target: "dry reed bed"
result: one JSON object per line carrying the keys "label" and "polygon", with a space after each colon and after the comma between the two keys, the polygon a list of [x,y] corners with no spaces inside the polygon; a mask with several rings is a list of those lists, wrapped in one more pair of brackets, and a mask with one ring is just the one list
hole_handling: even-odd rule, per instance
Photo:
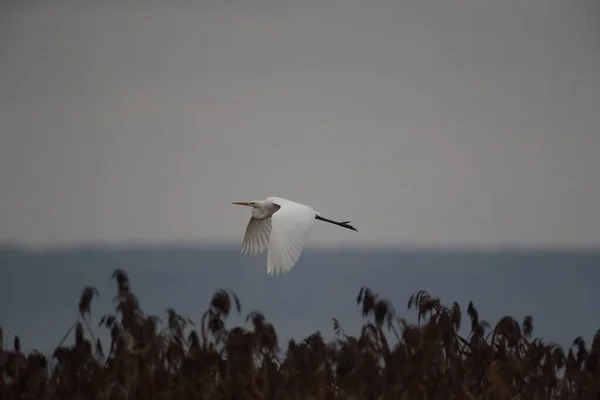
{"label": "dry reed bed", "polygon": [[[417,310],[418,322],[415,326],[397,316],[391,304],[366,288],[360,290],[357,300],[365,322],[358,336],[348,336],[335,318],[333,323],[336,339],[326,344],[318,332],[299,342],[289,341],[286,351],[280,351],[276,330],[259,311],[247,315],[251,330],[242,327],[226,328],[226,321],[231,312],[242,310],[237,295],[222,290],[215,293],[198,326],[169,308],[165,321],[142,312],[125,271],[117,270],[112,274],[117,286],[115,314],[102,317],[99,326],[110,331],[111,340],[107,351],[94,335],[90,320],[91,303],[97,292],[93,286],[84,288],[78,305],[79,317],[65,337],[74,330],[75,344],[71,347],[59,345],[54,352],[51,369],[47,359],[37,351],[23,355],[17,336],[12,350],[0,349],[0,398],[4,400],[23,399],[330,399],[594,399],[600,398],[600,329],[595,335],[589,348],[582,337],[576,338],[568,351],[533,337],[532,317],[527,317],[520,323],[509,316],[503,317],[493,328],[480,319],[473,304],[469,303],[465,316],[456,302],[448,307],[423,290],[409,297],[408,308]],[[458,332],[465,319],[470,328],[469,334],[463,337]]]}

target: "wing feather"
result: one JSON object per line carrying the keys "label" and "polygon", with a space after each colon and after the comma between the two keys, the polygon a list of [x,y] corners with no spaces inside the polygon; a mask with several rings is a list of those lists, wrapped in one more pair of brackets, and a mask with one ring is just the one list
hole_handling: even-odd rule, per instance
{"label": "wing feather", "polygon": [[267,248],[271,231],[271,218],[261,220],[251,217],[248,223],[242,244],[241,253],[248,255],[255,255],[261,253]]}
{"label": "wing feather", "polygon": [[307,237],[314,223],[316,212],[310,207],[297,203],[289,201],[279,203],[280,209],[271,216],[272,226],[268,249],[267,270],[268,274],[278,274],[287,272],[295,265],[299,258],[304,246]]}

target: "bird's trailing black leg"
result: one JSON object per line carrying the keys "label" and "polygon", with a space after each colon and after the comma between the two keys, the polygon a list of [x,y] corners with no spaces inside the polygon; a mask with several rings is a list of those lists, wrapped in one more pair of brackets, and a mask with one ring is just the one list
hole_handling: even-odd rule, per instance
{"label": "bird's trailing black leg", "polygon": [[351,221],[347,221],[341,222],[331,220],[323,217],[319,215],[316,215],[316,219],[336,225],[358,232],[356,228],[355,228],[351,225],[350,224]]}

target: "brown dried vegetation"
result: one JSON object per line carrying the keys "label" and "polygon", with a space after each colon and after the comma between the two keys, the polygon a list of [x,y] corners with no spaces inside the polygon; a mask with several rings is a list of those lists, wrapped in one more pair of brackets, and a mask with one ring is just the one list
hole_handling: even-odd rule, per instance
{"label": "brown dried vegetation", "polygon": [[[600,329],[596,334],[589,349],[581,336],[576,338],[568,351],[533,337],[533,319],[527,316],[521,324],[509,315],[504,317],[493,327],[481,320],[473,303],[469,303],[465,316],[456,302],[449,307],[425,291],[418,291],[409,298],[408,307],[417,311],[417,324],[411,324],[397,315],[391,304],[364,287],[359,291],[357,302],[366,320],[358,336],[347,336],[337,319],[332,319],[336,339],[326,344],[318,331],[301,342],[290,341],[286,351],[281,351],[275,329],[260,312],[250,312],[245,320],[251,328],[237,327],[227,329],[226,321],[231,312],[241,313],[240,301],[235,294],[220,290],[214,294],[198,325],[168,308],[165,319],[143,314],[125,271],[118,270],[112,273],[117,285],[115,313],[101,317],[99,327],[110,331],[110,344],[106,354],[90,323],[93,297],[99,294],[93,286],[84,288],[78,306],[78,317],[49,360],[35,350],[27,355],[22,353],[19,338],[15,337],[12,350],[6,350],[0,328],[0,399],[25,399],[344,399],[594,399],[600,396]],[[469,325],[469,335],[461,336],[458,331],[465,319]],[[61,346],[74,329],[74,346]]]}

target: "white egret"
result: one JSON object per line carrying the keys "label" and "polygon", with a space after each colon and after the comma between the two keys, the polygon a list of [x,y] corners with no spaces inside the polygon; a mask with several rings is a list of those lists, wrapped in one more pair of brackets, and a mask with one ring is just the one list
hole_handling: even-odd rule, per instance
{"label": "white egret", "polygon": [[242,205],[252,207],[252,215],[247,226],[240,253],[247,255],[255,255],[264,251],[268,246],[267,269],[268,274],[276,274],[288,272],[297,262],[303,249],[306,238],[311,229],[315,219],[334,224],[351,230],[358,231],[350,223],[350,221],[338,222],[325,218],[309,206],[278,197],[269,197],[263,201],[235,202],[231,204]]}

